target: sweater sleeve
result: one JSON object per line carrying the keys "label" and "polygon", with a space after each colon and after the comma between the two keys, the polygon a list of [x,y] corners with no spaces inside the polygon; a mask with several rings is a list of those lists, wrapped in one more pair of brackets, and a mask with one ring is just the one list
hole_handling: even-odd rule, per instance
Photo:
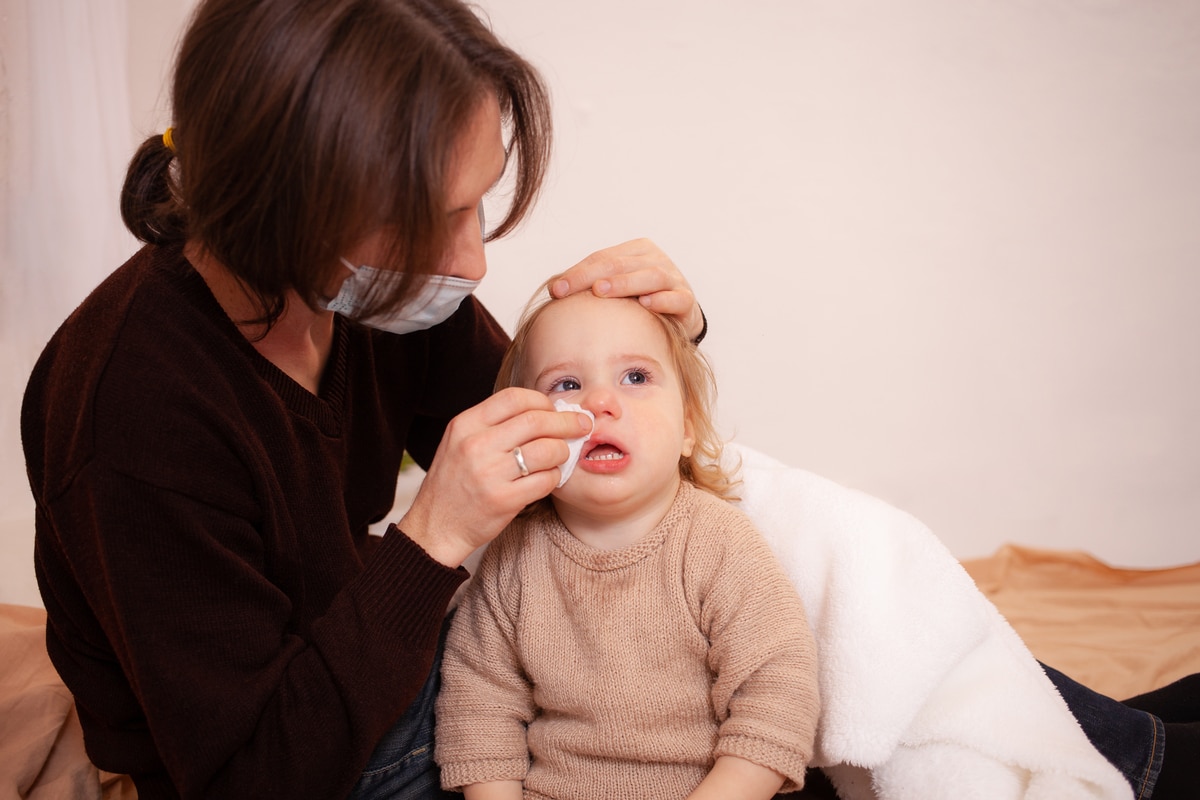
{"label": "sweater sleeve", "polygon": [[705,518],[711,522],[718,518],[726,528],[715,535],[716,548],[711,559],[698,559],[709,574],[698,582],[705,594],[698,599],[702,626],[710,639],[709,664],[716,677],[710,694],[720,725],[714,756],[728,755],[740,757],[785,775],[784,792],[794,791],[803,785],[804,772],[813,754],[819,705],[815,643],[799,597],[759,533],[739,511]]}
{"label": "sweater sleeve", "polygon": [[442,666],[442,686],[437,705],[436,754],[444,789],[457,789],[470,784],[500,780],[525,780],[529,762],[526,728],[535,715],[531,685],[521,666],[516,647],[516,622],[520,601],[520,585],[515,540],[520,540],[518,520],[489,547],[455,614],[448,636]]}
{"label": "sweater sleeve", "polygon": [[[420,688],[432,662],[443,608],[463,577],[435,562],[398,531],[386,537],[369,565],[306,631],[288,625],[292,602],[254,566],[263,559],[256,528],[229,511],[92,464],[79,475],[71,489],[39,511],[39,529],[69,533],[38,538],[37,565],[41,576],[74,571],[78,588],[60,580],[46,589],[48,649],[61,673],[70,677],[85,725],[106,727],[88,746],[94,761],[137,775],[165,769],[182,797],[335,794],[352,786],[363,757]],[[129,683],[110,679],[113,657]],[[147,725],[155,747],[146,750],[140,725]],[[94,641],[99,627],[106,641],[84,649],[79,642]],[[127,732],[113,722],[125,718],[131,727]]]}

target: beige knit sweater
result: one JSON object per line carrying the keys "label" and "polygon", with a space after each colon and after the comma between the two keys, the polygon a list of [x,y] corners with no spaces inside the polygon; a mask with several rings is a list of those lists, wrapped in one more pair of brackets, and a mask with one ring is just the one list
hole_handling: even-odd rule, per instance
{"label": "beige knit sweater", "polygon": [[447,645],[437,715],[436,755],[446,789],[502,778],[524,780],[524,797],[589,800],[625,798],[682,800],[704,778],[718,755],[735,755],[786,775],[785,792],[798,788],[813,750],[818,707],[815,646],[798,596],[752,523],[739,510],[684,482],[667,516],[646,538],[623,550],[603,551],[579,543],[556,518],[515,521],[488,550],[452,624]]}

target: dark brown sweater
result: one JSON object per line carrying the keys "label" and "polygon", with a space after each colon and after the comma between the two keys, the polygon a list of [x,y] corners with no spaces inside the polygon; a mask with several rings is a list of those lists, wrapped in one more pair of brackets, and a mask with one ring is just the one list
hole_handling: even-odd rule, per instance
{"label": "dark brown sweater", "polygon": [[384,538],[368,537],[367,526],[391,509],[402,451],[428,466],[449,418],[488,396],[507,336],[473,297],[450,319],[432,330],[393,337],[339,319],[319,397],[308,393],[253,349],[177,249],[146,247],[102,283],[56,333],[32,373],[22,413],[23,442],[37,511],[35,565],[48,616],[47,644],[52,660],[77,701],[91,759],[103,770],[134,775],[141,797],[343,797],[353,785],[377,741],[416,695],[429,670],[447,603],[466,575],[436,563],[393,525]]}

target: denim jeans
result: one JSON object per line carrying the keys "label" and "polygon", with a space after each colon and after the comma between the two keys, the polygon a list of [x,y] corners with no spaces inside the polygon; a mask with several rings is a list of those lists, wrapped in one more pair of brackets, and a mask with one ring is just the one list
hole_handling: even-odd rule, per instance
{"label": "denim jeans", "polygon": [[461,795],[442,791],[440,787],[440,772],[434,760],[434,707],[440,684],[440,671],[445,635],[449,625],[449,615],[443,627],[436,657],[429,675],[421,691],[405,712],[378,744],[350,795],[350,800],[438,800],[461,799]]}
{"label": "denim jeans", "polygon": [[1050,667],[1042,664],[1043,669],[1054,684],[1092,743],[1125,777],[1132,787],[1136,800],[1148,800],[1152,795],[1163,761],[1165,738],[1165,729],[1162,721],[1155,715],[1132,708],[1089,689]]}

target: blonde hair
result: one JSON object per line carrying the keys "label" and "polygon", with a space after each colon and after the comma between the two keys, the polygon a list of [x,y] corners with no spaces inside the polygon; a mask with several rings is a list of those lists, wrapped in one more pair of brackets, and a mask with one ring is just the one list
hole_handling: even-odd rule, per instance
{"label": "blonde hair", "polygon": [[[736,488],[740,482],[730,477],[720,463],[725,444],[718,435],[713,418],[716,400],[716,381],[711,365],[689,336],[681,319],[647,310],[660,324],[666,336],[672,364],[679,378],[685,414],[692,425],[695,442],[691,455],[679,457],[679,470],[681,478],[722,499],[737,500]],[[522,375],[528,353],[529,341],[535,324],[546,309],[556,301],[550,294],[548,288],[557,276],[542,285],[527,304],[519,319],[516,331],[501,363],[495,386],[495,392],[513,386],[523,386]],[[621,298],[629,302],[638,302],[632,298]]]}

